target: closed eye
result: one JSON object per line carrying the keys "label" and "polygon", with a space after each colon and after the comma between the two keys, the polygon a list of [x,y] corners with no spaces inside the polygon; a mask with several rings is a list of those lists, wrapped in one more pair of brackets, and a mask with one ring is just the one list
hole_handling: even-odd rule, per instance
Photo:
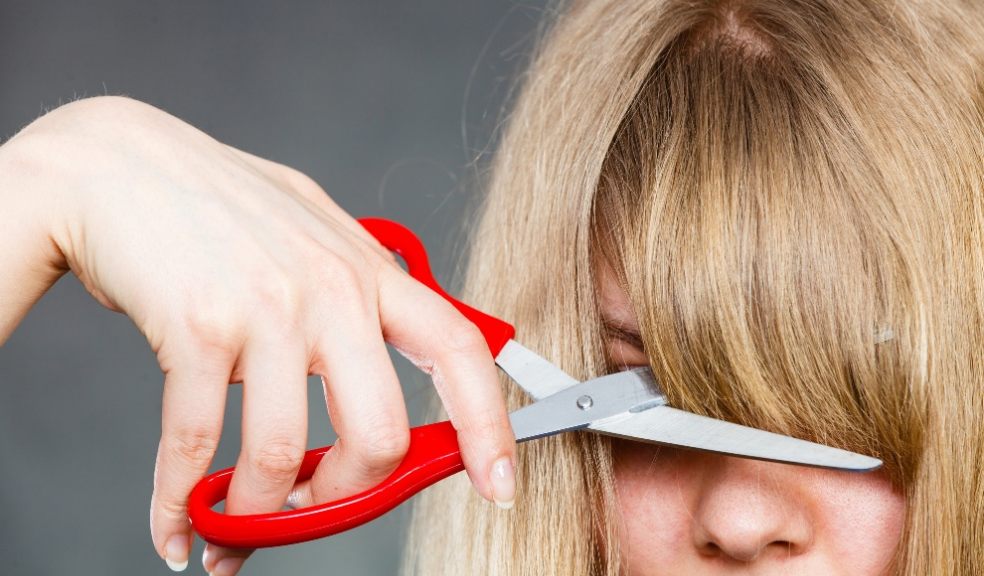
{"label": "closed eye", "polygon": [[639,332],[628,329],[622,325],[610,322],[606,320],[603,323],[603,328],[606,335],[609,339],[617,339],[631,346],[640,351],[644,351],[644,345],[641,336]]}
{"label": "closed eye", "polygon": [[622,326],[606,322],[604,326],[604,330],[607,347],[607,354],[610,371],[620,371],[633,367],[649,365],[649,361],[640,334],[626,329]]}

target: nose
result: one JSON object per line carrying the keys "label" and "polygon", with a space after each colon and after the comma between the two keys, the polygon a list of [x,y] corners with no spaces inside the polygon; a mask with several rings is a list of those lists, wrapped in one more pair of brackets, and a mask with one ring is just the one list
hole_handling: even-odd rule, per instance
{"label": "nose", "polygon": [[780,558],[802,554],[808,549],[813,537],[812,523],[808,511],[798,503],[792,483],[783,482],[786,465],[754,461],[721,456],[704,477],[700,487],[694,521],[694,543],[700,555],[745,563],[749,563],[765,557]]}

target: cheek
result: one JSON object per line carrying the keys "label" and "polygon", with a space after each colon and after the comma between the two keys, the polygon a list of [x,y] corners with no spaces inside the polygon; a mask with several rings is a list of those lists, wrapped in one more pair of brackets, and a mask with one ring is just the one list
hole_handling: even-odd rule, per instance
{"label": "cheek", "polygon": [[879,572],[891,562],[899,543],[905,519],[905,501],[903,496],[892,487],[889,481],[875,474],[867,475],[838,475],[830,473],[824,476],[814,489],[819,494],[817,516],[825,538],[826,551],[831,557],[840,558],[846,566],[854,566],[857,573],[863,574]]}
{"label": "cheek", "polygon": [[679,552],[692,548],[691,539],[690,519],[694,496],[692,490],[694,482],[687,472],[693,467],[685,465],[686,456],[673,449],[618,440],[613,442],[614,465],[621,521],[620,542],[626,567],[630,574],[643,576],[660,573],[671,574],[681,560]]}

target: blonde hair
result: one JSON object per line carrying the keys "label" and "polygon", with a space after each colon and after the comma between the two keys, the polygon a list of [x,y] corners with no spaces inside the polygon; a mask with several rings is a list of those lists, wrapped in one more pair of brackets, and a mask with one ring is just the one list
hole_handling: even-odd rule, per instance
{"label": "blonde hair", "polygon": [[[906,522],[894,570],[905,575],[978,573],[984,530],[984,171],[984,3],[946,0],[760,1],[593,0],[573,3],[557,18],[535,57],[495,158],[490,186],[473,240],[465,299],[516,324],[518,339],[581,379],[609,370],[595,292],[594,264],[600,256],[611,261],[636,310],[651,365],[673,406],[878,456],[886,461],[885,472],[906,498]],[[521,445],[517,508],[505,514],[477,497],[463,474],[418,497],[404,567],[413,574],[552,575],[617,575],[620,569],[615,498],[608,440],[577,432]],[[511,409],[529,402],[515,385],[503,379]]]}

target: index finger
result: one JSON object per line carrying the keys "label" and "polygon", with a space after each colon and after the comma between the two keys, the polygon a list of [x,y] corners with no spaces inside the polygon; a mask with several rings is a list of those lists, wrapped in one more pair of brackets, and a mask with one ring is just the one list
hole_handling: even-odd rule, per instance
{"label": "index finger", "polygon": [[457,431],[463,461],[470,479],[482,496],[497,503],[502,508],[511,508],[515,493],[515,461],[516,445],[496,367],[488,345],[481,331],[446,300],[419,282],[397,269],[381,271],[387,281],[380,281],[380,317],[385,339],[420,368],[431,375],[453,426]]}

